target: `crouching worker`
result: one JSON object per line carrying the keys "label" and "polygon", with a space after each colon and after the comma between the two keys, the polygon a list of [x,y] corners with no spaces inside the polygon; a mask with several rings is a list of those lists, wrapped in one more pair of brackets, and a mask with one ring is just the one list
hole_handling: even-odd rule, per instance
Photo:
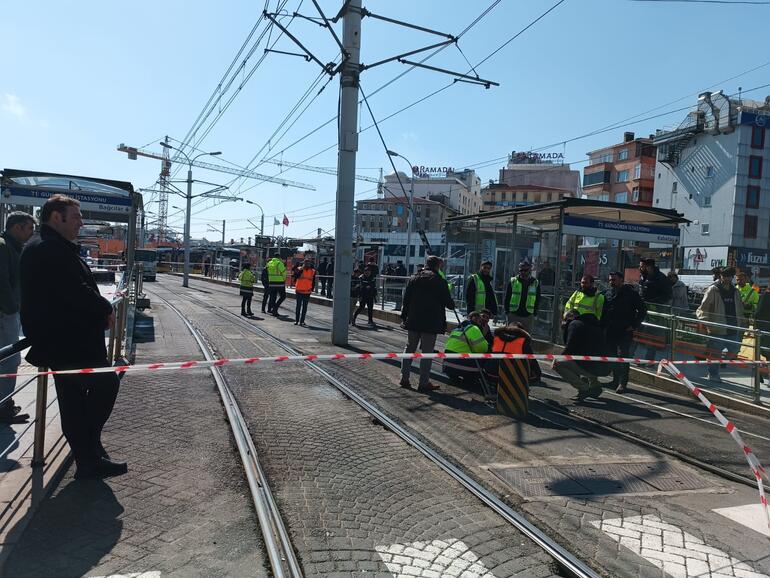
{"label": "crouching worker", "polygon": [[[445,353],[488,353],[488,343],[482,332],[482,320],[480,312],[474,311],[468,314],[468,319],[464,321],[452,331],[445,345]],[[477,384],[480,378],[481,359],[445,359],[442,370],[452,381],[462,381],[467,384]]]}
{"label": "crouching worker", "polygon": [[[491,385],[497,385],[497,413],[520,419],[526,417],[528,413],[529,380],[533,370],[533,363],[539,373],[539,368],[534,360],[514,359],[491,359],[486,364],[486,372],[487,378]],[[519,323],[514,322],[494,330],[492,353],[529,354],[533,353],[530,336]]]}
{"label": "crouching worker", "polygon": [[[603,330],[597,317],[591,313],[580,314],[577,310],[568,311],[564,318],[564,337],[565,347],[562,355],[589,356],[603,356],[607,354]],[[610,374],[614,364],[599,362],[562,360],[553,362],[553,369],[566,381],[578,390],[577,401],[581,401],[589,397],[598,398],[601,394],[602,388],[598,380],[598,376],[606,376]]]}

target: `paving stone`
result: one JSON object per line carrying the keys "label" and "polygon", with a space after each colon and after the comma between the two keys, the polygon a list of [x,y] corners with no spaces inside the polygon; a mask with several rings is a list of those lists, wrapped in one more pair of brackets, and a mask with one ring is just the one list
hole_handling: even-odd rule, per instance
{"label": "paving stone", "polygon": [[[128,374],[123,379],[116,406],[103,434],[104,442],[112,455],[129,462],[129,474],[103,481],[73,480],[73,466],[39,509],[8,560],[4,576],[102,576],[156,570],[181,576],[226,575],[267,575],[261,539],[248,490],[223,409],[209,372],[197,370],[188,373]],[[161,361],[180,357],[200,358],[200,352],[181,321],[172,312],[157,306],[147,314],[155,324],[155,342],[137,344],[137,358]]]}

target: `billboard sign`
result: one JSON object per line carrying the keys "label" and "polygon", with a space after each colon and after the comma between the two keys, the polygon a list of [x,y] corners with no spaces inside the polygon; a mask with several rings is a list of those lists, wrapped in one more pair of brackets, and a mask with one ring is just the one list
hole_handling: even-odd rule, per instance
{"label": "billboard sign", "polygon": [[512,164],[545,164],[564,163],[564,152],[536,152],[512,151],[509,157],[509,162]]}
{"label": "billboard sign", "polygon": [[434,166],[414,165],[412,168],[413,175],[421,178],[442,177],[446,177],[449,172],[453,172],[455,168],[444,166]]}
{"label": "billboard sign", "polygon": [[690,271],[701,271],[705,273],[709,272],[715,267],[726,267],[728,262],[728,247],[723,246],[719,247],[684,247],[684,269]]}
{"label": "billboard sign", "polygon": [[663,243],[678,243],[680,238],[680,231],[678,226],[651,225],[618,221],[609,221],[566,215],[563,220],[563,232],[569,234],[601,238],[630,240],[631,241]]}

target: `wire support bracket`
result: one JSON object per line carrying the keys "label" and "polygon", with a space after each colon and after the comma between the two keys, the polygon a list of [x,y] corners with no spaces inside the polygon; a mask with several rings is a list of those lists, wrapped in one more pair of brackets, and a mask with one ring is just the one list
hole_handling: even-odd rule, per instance
{"label": "wire support bracket", "polygon": [[444,37],[453,42],[457,40],[454,35],[438,31],[424,27],[402,21],[373,13],[365,8],[363,8],[361,12],[361,17],[369,17],[408,28],[424,32],[435,35]]}
{"label": "wire support bracket", "polygon": [[306,54],[297,53],[293,52],[279,50],[271,49],[264,49],[264,53],[274,53],[292,56],[300,57],[309,62],[312,60],[311,57]]}
{"label": "wire support bracket", "polygon": [[398,58],[398,62],[405,64],[438,72],[454,76],[456,82],[467,82],[473,84],[479,84],[484,86],[488,89],[492,86],[500,86],[499,83],[489,80],[483,79],[477,76],[472,76],[445,69],[424,64],[412,61],[402,58]]}
{"label": "wire support bracket", "polygon": [[271,14],[267,12],[264,12],[265,17],[269,19],[275,25],[299,47],[310,59],[318,64],[322,69],[325,72],[331,76],[333,76],[335,72],[335,64],[333,63],[324,64],[311,52],[284,26]]}

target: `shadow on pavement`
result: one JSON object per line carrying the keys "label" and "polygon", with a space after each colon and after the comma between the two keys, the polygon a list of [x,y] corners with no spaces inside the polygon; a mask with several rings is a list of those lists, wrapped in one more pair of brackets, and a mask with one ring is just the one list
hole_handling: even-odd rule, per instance
{"label": "shadow on pavement", "polygon": [[154,317],[145,314],[139,311],[136,312],[134,327],[134,343],[146,343],[155,341],[155,334]]}
{"label": "shadow on pavement", "polygon": [[112,551],[121,536],[123,523],[119,518],[124,509],[115,496],[110,486],[101,480],[89,480],[75,481],[70,478],[62,489],[40,503],[39,509],[14,548],[3,570],[4,576],[36,576],[79,577],[84,576]]}

